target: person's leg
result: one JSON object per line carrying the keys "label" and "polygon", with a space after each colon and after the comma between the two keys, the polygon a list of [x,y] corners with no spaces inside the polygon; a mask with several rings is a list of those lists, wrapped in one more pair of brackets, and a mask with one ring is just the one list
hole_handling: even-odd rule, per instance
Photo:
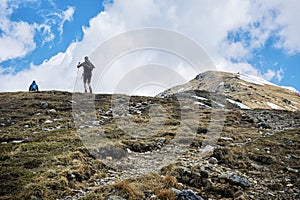
{"label": "person's leg", "polygon": [[87,76],[85,75],[83,75],[83,81],[85,93],[87,93],[87,85],[86,87],[87,80]]}
{"label": "person's leg", "polygon": [[92,93],[92,90],[90,82],[91,82],[91,74],[87,77],[87,81],[90,93]]}
{"label": "person's leg", "polygon": [[88,83],[90,93],[92,93],[92,89],[90,83]]}

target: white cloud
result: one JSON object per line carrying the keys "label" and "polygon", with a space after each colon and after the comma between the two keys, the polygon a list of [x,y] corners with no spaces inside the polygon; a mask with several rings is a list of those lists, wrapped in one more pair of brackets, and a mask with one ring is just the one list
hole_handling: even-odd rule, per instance
{"label": "white cloud", "polygon": [[[53,57],[49,60],[44,62],[41,66],[37,66],[31,65],[30,69],[25,70],[16,74],[17,75],[10,74],[3,74],[4,70],[0,75],[1,91],[27,91],[30,83],[35,79],[41,90],[67,90],[71,91],[74,86],[74,82],[76,74],[76,64],[70,66],[70,63],[74,63],[73,60],[73,56],[75,53],[76,45],[78,44],[74,43],[69,46],[66,52],[60,53]],[[8,71],[4,72],[7,73]]]}
{"label": "white cloud", "polygon": [[299,10],[300,6],[300,1],[296,0],[289,0],[285,1],[281,1],[279,14],[276,20],[276,21],[279,25],[283,27],[280,31],[278,35],[282,38],[278,44],[279,47],[284,48],[290,53],[300,52],[300,28],[299,24],[300,14]]}
{"label": "white cloud", "polygon": [[34,37],[35,31],[34,26],[22,21],[18,22],[13,22],[9,20],[9,18],[13,11],[16,5],[12,5],[9,8],[9,1],[1,1],[0,6],[0,31],[1,29],[0,36],[0,62],[4,61],[4,60],[16,58],[25,56],[26,54],[34,49],[36,45],[34,41]]}
{"label": "white cloud", "polygon": [[74,7],[67,7],[69,8],[65,11],[62,11],[62,14],[59,15],[61,19],[61,21],[59,25],[59,31],[61,35],[63,33],[63,29],[64,23],[68,21],[69,22],[73,20],[73,15],[75,11]]}
{"label": "white cloud", "polygon": [[280,69],[276,71],[276,77],[279,82],[283,79],[284,75],[284,71],[281,67]]}
{"label": "white cloud", "polygon": [[[113,36],[126,31],[138,28],[149,27],[159,27],[177,31],[186,35],[197,42],[206,49],[208,53],[214,60],[218,69],[226,71],[246,73],[262,77],[264,77],[269,80],[276,78],[279,82],[283,77],[284,71],[281,69],[277,70],[270,68],[264,75],[256,68],[246,62],[246,59],[252,56],[252,49],[263,47],[268,39],[272,36],[279,36],[280,40],[276,47],[283,48],[289,52],[300,52],[299,28],[298,23],[299,16],[297,8],[299,8],[297,0],[290,0],[283,2],[278,0],[262,1],[242,0],[216,1],[194,0],[187,1],[175,0],[171,3],[168,1],[146,0],[134,0],[128,1],[120,0],[116,0],[111,4],[105,4],[105,11],[100,13],[95,17],[91,19],[88,27],[83,27],[84,36],[82,41],[71,44],[66,52],[61,52],[52,58],[43,62],[40,66],[33,66],[28,70],[20,73],[14,76],[10,75],[6,76],[2,75],[1,80],[5,80],[9,83],[13,83],[18,82],[22,77],[25,82],[31,81],[32,77],[38,76],[43,89],[64,89],[72,91],[72,85],[74,82],[76,74],[76,68],[74,69],[77,61],[82,60],[82,57],[89,54],[102,43]],[[65,11],[56,13],[55,23],[57,24],[61,33],[64,22],[71,21],[75,10],[71,6]],[[37,26],[39,31],[49,38],[46,42],[54,39],[53,30],[53,20],[48,22]],[[227,41],[227,35],[230,32],[236,32],[242,34],[244,38],[240,41]],[[177,68],[179,72],[183,72],[194,77],[194,72],[183,69],[181,65],[177,63]],[[146,64],[150,61],[142,57],[138,59],[140,64]],[[115,71],[111,71],[111,77],[120,72],[117,68]],[[232,63],[229,59],[236,59],[240,63]],[[15,89],[25,88],[16,83]],[[125,58],[122,66],[126,66],[126,60]],[[7,9],[8,17],[11,10]],[[28,46],[32,48],[35,46],[23,45]],[[30,30],[26,35],[30,35]],[[22,45],[18,48],[22,50]],[[1,90],[6,87],[1,86]],[[30,44],[35,43],[32,40]],[[26,48],[25,53],[29,51]],[[3,57],[8,57],[3,54]]]}
{"label": "white cloud", "polygon": [[266,73],[264,74],[263,75],[264,79],[269,80],[273,79],[275,76],[276,74],[277,73],[272,70],[268,69]]}
{"label": "white cloud", "polygon": [[40,32],[44,38],[43,40],[43,44],[47,43],[54,40],[55,36],[53,28],[56,27],[62,36],[64,23],[68,21],[72,21],[72,18],[75,11],[73,7],[69,7],[64,11],[54,11],[49,15],[45,16],[45,22],[40,24],[34,23],[30,24],[24,21],[12,21],[11,16],[16,9],[23,5],[26,5],[26,3],[32,3],[39,4],[40,2],[33,0],[16,1],[10,0],[2,0],[0,3],[0,63],[5,60],[24,57],[27,54],[36,48],[36,42],[33,40],[37,32]]}

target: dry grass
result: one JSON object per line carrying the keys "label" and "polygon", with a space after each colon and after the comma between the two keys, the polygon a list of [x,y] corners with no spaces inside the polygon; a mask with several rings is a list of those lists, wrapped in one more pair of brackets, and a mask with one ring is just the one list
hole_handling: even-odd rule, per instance
{"label": "dry grass", "polygon": [[[93,188],[84,199],[107,199],[112,195],[118,195],[127,199],[146,199],[155,194],[157,199],[175,199],[175,195],[171,188],[184,189],[186,185],[182,186],[172,174],[172,170],[180,166],[180,163],[174,163],[165,167],[158,172],[149,174],[133,179],[124,180],[111,185],[103,186],[97,185],[101,179],[109,176],[108,168],[99,160],[92,156],[84,146],[77,134],[71,113],[71,94],[51,91],[43,93],[18,93],[6,94],[12,98],[4,98],[4,94],[0,94],[1,99],[0,106],[1,122],[0,137],[0,199],[57,199],[69,196],[75,196],[77,191]],[[238,111],[228,111],[224,129],[220,136],[233,138],[235,143],[240,143],[240,145],[231,145],[232,142],[224,141],[218,143],[221,147],[215,151],[213,156],[217,157],[220,165],[232,169],[238,169],[246,174],[251,174],[253,170],[252,163],[267,167],[269,171],[259,170],[261,179],[273,176],[282,181],[278,184],[268,186],[273,190],[280,188],[280,184],[284,185],[285,174],[276,173],[280,170],[285,171],[285,167],[281,163],[295,169],[299,169],[300,145],[299,129],[282,131],[268,137],[262,137],[262,133],[267,132],[253,127],[253,123],[245,121]],[[169,112],[163,129],[150,137],[132,141],[132,137],[122,130],[115,121],[109,119],[101,125],[110,141],[124,149],[140,145],[143,151],[162,148],[157,144],[158,139],[164,138],[167,145],[176,135],[180,122],[180,112],[171,100],[141,97],[132,97],[131,104],[147,101],[157,103],[162,103]],[[198,145],[190,150],[194,150],[200,147],[211,116],[211,110],[203,110],[200,114],[200,119],[191,121],[200,127],[194,142]],[[106,112],[111,108],[110,95],[97,95],[96,109],[100,109]],[[209,192],[213,193],[214,197],[232,197],[231,190],[214,185]],[[139,122],[141,126],[146,126],[149,119],[146,108],[141,115],[134,114],[134,121]],[[297,174],[289,173],[288,175],[292,180],[295,187],[300,188]],[[90,133],[91,143],[96,141],[92,140],[97,136],[97,130],[93,129]],[[49,108],[43,109],[39,106],[42,101],[49,102]],[[56,130],[44,130],[44,128],[51,128],[51,126],[61,126]],[[270,147],[270,153],[263,152],[265,147]],[[13,143],[12,140],[24,140],[20,143]],[[50,109],[55,109],[56,113],[46,112]],[[43,123],[47,120],[52,120],[54,123]],[[194,191],[199,191],[199,188],[193,188]]]}
{"label": "dry grass", "polygon": [[170,189],[158,189],[155,191],[156,197],[159,200],[176,200],[176,196],[174,192],[175,191],[173,191]]}

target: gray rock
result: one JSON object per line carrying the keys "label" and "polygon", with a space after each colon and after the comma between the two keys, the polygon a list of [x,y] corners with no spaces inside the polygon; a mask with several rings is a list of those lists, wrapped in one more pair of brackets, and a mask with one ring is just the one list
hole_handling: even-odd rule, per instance
{"label": "gray rock", "polygon": [[209,162],[209,163],[213,164],[217,164],[218,162],[217,158],[213,157],[210,157]]}
{"label": "gray rock", "polygon": [[291,167],[286,167],[287,171],[295,173],[296,173],[300,172],[296,169],[290,168]]}
{"label": "gray rock", "polygon": [[49,104],[46,102],[41,102],[40,104],[40,108],[44,108],[42,109],[48,108]]}
{"label": "gray rock", "polygon": [[225,141],[229,141],[233,142],[235,140],[233,138],[229,137],[220,137],[221,142],[222,140]]}
{"label": "gray rock", "polygon": [[237,200],[244,200],[248,199],[246,194],[243,192],[239,190],[240,191],[237,191],[234,195],[234,199]]}
{"label": "gray rock", "polygon": [[257,124],[258,128],[269,129],[273,128],[267,123],[265,122],[260,122]]}
{"label": "gray rock", "polygon": [[200,174],[202,178],[208,178],[209,174],[207,171],[203,170],[201,170]]}
{"label": "gray rock", "polygon": [[203,198],[202,197],[197,195],[196,193],[191,190],[183,190],[181,191],[176,193],[175,191],[177,198],[177,200],[203,200]]}
{"label": "gray rock", "polygon": [[235,185],[238,185],[244,188],[248,187],[250,186],[249,181],[245,178],[243,178],[239,176],[232,174],[234,173],[229,173],[231,174],[228,174],[228,178],[229,182]]}

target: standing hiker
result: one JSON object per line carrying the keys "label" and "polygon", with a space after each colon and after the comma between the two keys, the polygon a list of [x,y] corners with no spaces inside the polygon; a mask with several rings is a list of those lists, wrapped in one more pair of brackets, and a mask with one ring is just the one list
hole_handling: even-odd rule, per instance
{"label": "standing hiker", "polygon": [[84,69],[83,76],[83,81],[84,85],[85,93],[87,93],[87,85],[88,85],[90,93],[92,93],[92,89],[90,84],[92,75],[92,70],[96,67],[89,61],[88,56],[86,56],[84,57],[85,61],[82,63],[79,62],[77,66],[77,68],[80,68],[82,65]]}
{"label": "standing hiker", "polygon": [[29,88],[29,91],[39,91],[38,86],[35,81],[33,81]]}

